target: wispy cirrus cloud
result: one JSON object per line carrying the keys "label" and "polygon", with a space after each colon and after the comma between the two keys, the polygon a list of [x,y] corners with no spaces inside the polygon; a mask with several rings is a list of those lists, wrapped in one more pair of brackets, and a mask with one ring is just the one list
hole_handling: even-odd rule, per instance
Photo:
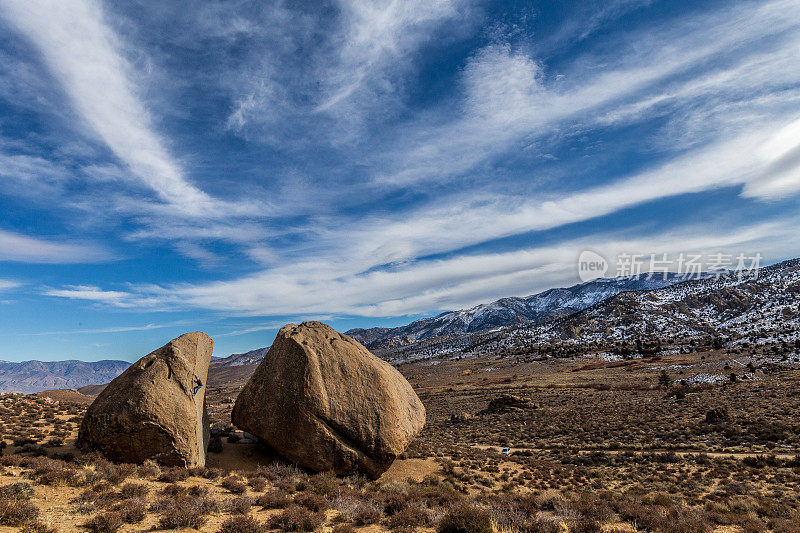
{"label": "wispy cirrus cloud", "polygon": [[30,336],[68,335],[99,334],[138,332],[154,330],[186,325],[187,321],[177,321],[172,323],[162,324],[157,324],[153,323],[137,326],[120,326],[104,328],[77,329],[73,330],[51,331],[31,333],[19,333],[19,335]]}
{"label": "wispy cirrus cloud", "polygon": [[0,279],[0,292],[6,291],[20,287],[22,284],[19,282],[11,280]]}
{"label": "wispy cirrus cloud", "polygon": [[3,0],[0,4],[0,12],[37,47],[50,70],[61,86],[92,133],[101,139],[141,182],[156,192],[160,198],[190,213],[209,208],[211,198],[187,180],[178,162],[169,152],[164,141],[154,128],[153,120],[139,95],[141,90],[133,81],[136,75],[121,51],[121,46],[117,37],[104,19],[103,6],[94,0],[76,0],[68,2],[45,0]]}
{"label": "wispy cirrus cloud", "polygon": [[[666,253],[676,257],[679,252],[732,253],[758,253],[766,241],[778,243],[793,234],[796,220],[755,224],[732,232],[701,232],[699,227],[689,227],[638,237],[619,235],[602,235],[565,241],[557,244],[498,253],[469,254],[437,260],[408,262],[389,269],[367,272],[349,272],[324,260],[309,261],[273,269],[235,280],[194,285],[178,284],[161,287],[151,286],[131,287],[126,291],[106,291],[93,287],[77,287],[48,291],[47,295],[98,302],[118,307],[134,307],[158,303],[163,306],[208,309],[245,316],[307,315],[336,314],[370,316],[396,316],[435,310],[467,307],[506,294],[512,294],[522,285],[531,293],[552,287],[576,284],[577,256],[580,250],[591,248],[612,259],[621,253]],[[272,323],[263,329],[274,329]]]}
{"label": "wispy cirrus cloud", "polygon": [[[727,102],[761,98],[769,87],[778,92],[796,80],[792,73],[797,67],[797,33],[800,26],[800,17],[794,16],[794,0],[780,0],[764,3],[747,3],[730,10],[724,10],[627,36],[614,50],[614,57],[586,53],[563,72],[551,72],[524,48],[495,42],[477,51],[463,69],[461,113],[443,120],[437,114],[405,125],[381,161],[386,165],[374,175],[378,183],[406,187],[422,182],[450,182],[483,163],[530,144],[534,139],[626,124],[662,115],[688,105],[699,116],[718,105],[723,95]],[[793,102],[796,91],[783,95],[786,102]],[[784,118],[785,109],[775,106],[775,113]]]}
{"label": "wispy cirrus cloud", "polygon": [[92,244],[58,241],[29,236],[7,231],[0,230],[0,261],[8,261],[34,263],[70,264],[89,263],[99,263],[111,261],[115,258],[109,251]]}
{"label": "wispy cirrus cloud", "polygon": [[[314,135],[314,141],[336,145],[360,143],[365,130],[364,123],[370,117],[381,119],[395,114],[398,107],[402,107],[407,74],[414,69],[413,56],[436,34],[440,40],[449,32],[457,34],[469,27],[475,8],[466,0],[405,1],[385,0],[374,2],[359,0],[336,0],[329,5],[323,2],[315,6],[321,10],[317,18],[309,17],[306,10],[288,11],[284,9],[267,10],[265,24],[282,28],[287,18],[298,22],[298,34],[284,35],[285,29],[277,29],[273,47],[261,57],[252,59],[248,72],[232,74],[244,80],[236,89],[246,88],[238,97],[226,123],[229,128],[244,135],[254,130],[261,133],[254,137],[272,143],[294,142],[291,123],[303,123],[303,135]],[[296,65],[298,49],[303,56],[303,66],[294,70],[289,65]],[[331,135],[317,135],[317,128],[327,128]]]}

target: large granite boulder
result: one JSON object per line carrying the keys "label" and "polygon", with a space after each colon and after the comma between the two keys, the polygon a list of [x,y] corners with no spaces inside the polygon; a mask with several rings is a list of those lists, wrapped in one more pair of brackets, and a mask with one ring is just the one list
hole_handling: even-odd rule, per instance
{"label": "large granite boulder", "polygon": [[239,428],[256,436],[288,460],[315,471],[331,471],[341,474],[359,472],[378,478],[405,449],[425,424],[425,409],[408,382],[394,367],[376,357],[355,340],[320,322],[305,322],[299,325],[290,324],[281,328],[274,343],[237,399],[232,412],[232,421]]}
{"label": "large granite boulder", "polygon": [[181,336],[142,358],[109,383],[89,407],[80,428],[76,446],[85,451],[99,451],[113,461],[138,463],[151,459],[168,466],[204,466],[209,436],[209,427],[205,402],[206,382],[213,345],[212,338],[201,332],[192,332]]}

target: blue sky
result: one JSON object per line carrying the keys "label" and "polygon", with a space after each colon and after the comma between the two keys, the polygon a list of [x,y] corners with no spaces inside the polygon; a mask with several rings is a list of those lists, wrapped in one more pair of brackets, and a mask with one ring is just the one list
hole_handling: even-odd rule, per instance
{"label": "blue sky", "polygon": [[595,2],[472,2],[467,0],[290,2],[102,2],[90,0],[0,0],[0,360],[121,358],[132,361],[184,331],[203,330],[214,337],[217,356],[268,345],[281,324],[316,317],[340,329],[405,323],[418,316],[577,283],[577,255],[589,248],[613,259],[618,253],[761,253],[766,263],[800,255],[798,199],[800,171],[800,0],[725,2],[618,0]]}

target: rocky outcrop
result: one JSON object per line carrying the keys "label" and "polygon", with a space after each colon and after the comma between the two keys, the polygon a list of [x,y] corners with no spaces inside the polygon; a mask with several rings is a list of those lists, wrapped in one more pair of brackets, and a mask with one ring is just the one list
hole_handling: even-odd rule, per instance
{"label": "rocky outcrop", "polygon": [[299,325],[290,324],[281,328],[273,345],[237,399],[232,414],[232,421],[239,428],[257,437],[287,459],[314,471],[331,471],[341,474],[360,472],[376,478],[400,455],[425,424],[425,409],[410,385],[395,368],[374,356],[358,342],[320,322],[306,322]]}
{"label": "rocky outcrop", "polygon": [[182,335],[136,362],[106,386],[87,410],[79,431],[77,446],[84,451],[98,450],[113,461],[138,463],[151,459],[168,466],[204,466],[209,430],[205,403],[206,381],[213,344],[213,340],[201,331]]}
{"label": "rocky outcrop", "polygon": [[531,402],[529,398],[508,394],[504,394],[491,400],[482,414],[498,414],[521,411],[537,408],[537,405]]}

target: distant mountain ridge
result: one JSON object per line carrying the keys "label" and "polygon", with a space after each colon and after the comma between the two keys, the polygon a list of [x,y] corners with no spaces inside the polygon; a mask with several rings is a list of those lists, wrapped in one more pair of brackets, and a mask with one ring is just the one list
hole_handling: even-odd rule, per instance
{"label": "distant mountain ridge", "polygon": [[0,362],[0,392],[14,392],[31,393],[51,389],[75,389],[89,385],[103,384],[110,381],[129,367],[131,363],[125,361],[111,360],[106,360],[94,362],[87,362],[76,360],[55,361],[51,362],[33,360],[21,362]]}
{"label": "distant mountain ridge", "polygon": [[800,259],[792,259],[760,269],[757,279],[740,278],[736,273],[688,281],[652,290],[622,292],[570,315],[546,322],[422,341],[403,347],[377,351],[386,359],[392,361],[406,361],[439,357],[459,357],[475,355],[527,353],[536,346],[605,344],[641,340],[698,339],[703,342],[717,341],[733,349],[740,344],[784,343],[800,352]]}
{"label": "distant mountain ridge", "polygon": [[229,356],[222,358],[212,358],[210,366],[213,367],[226,367],[241,366],[257,364],[261,361],[268,351],[270,347],[265,347],[238,354],[232,354]]}
{"label": "distant mountain ridge", "polygon": [[792,342],[800,338],[800,259],[792,259],[760,269],[757,279],[740,278],[736,273],[687,282],[643,293],[623,293],[598,303],[562,320],[540,326],[534,333],[540,339],[589,341],[603,339],[622,339],[626,337],[666,337],[706,335],[714,337],[735,338],[749,337],[762,338],[773,334]]}
{"label": "distant mountain ridge", "polygon": [[346,333],[371,349],[389,349],[432,338],[484,331],[502,327],[539,324],[575,313],[622,292],[652,290],[669,286],[687,280],[684,275],[669,273],[665,276],[661,274],[656,275],[642,274],[636,276],[615,278],[602,278],[564,288],[554,288],[526,297],[508,297],[463,310],[446,312],[434,317],[421,319],[404,326],[389,328],[350,329]]}

